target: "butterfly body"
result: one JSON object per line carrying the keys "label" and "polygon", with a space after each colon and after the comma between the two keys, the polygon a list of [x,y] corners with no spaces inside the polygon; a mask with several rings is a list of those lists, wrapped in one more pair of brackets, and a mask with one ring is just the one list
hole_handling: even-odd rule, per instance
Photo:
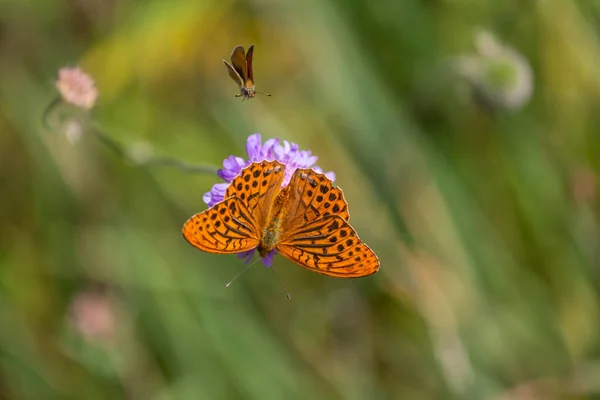
{"label": "butterfly body", "polygon": [[260,242],[257,249],[261,257],[264,257],[277,247],[282,238],[282,231],[288,217],[287,207],[289,198],[289,190],[286,186],[278,195],[274,201],[272,206],[270,215],[262,234]]}
{"label": "butterfly body", "polygon": [[247,99],[256,97],[255,96],[255,85],[250,81],[246,81],[243,88],[242,86],[240,89],[240,94],[236,95],[236,97],[240,97],[249,98]]}
{"label": "butterfly body", "polygon": [[282,189],[285,166],[276,161],[264,161],[248,165],[232,181],[226,191],[223,201],[206,210],[191,217],[183,226],[183,235],[190,244],[206,252],[222,254],[236,254],[256,249],[264,259],[273,249],[290,260],[310,270],[330,276],[346,278],[368,276],[379,269],[379,260],[373,251],[359,239],[354,229],[350,226],[347,206],[341,190],[332,186],[332,182],[324,175],[309,169],[296,169],[288,185]]}
{"label": "butterfly body", "polygon": [[256,93],[253,72],[253,57],[254,45],[250,45],[246,54],[243,46],[236,46],[233,50],[230,57],[231,63],[223,60],[223,62],[227,69],[231,78],[240,86],[240,93],[235,95],[237,97],[243,97],[244,101],[246,99],[254,98]]}

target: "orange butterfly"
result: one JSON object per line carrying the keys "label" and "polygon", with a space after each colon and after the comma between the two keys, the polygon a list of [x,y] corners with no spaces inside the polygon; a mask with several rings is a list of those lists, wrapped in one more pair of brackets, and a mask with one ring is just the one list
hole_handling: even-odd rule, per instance
{"label": "orange butterfly", "polygon": [[232,181],[225,194],[224,200],[206,210],[191,217],[183,226],[183,235],[188,242],[203,251],[220,254],[232,254],[257,249],[261,257],[265,257],[274,249],[288,259],[310,270],[326,275],[345,278],[363,277],[375,273],[379,268],[379,260],[373,251],[359,239],[355,231],[349,224],[348,206],[340,189],[332,186],[332,182],[325,175],[317,173],[311,169],[297,169],[288,186],[281,188],[284,177],[284,165],[276,161],[263,161],[248,166]]}
{"label": "orange butterfly", "polygon": [[[253,73],[253,68],[252,64],[253,58],[254,45],[251,45],[245,55],[243,46],[236,46],[233,50],[230,57],[231,61],[231,64],[224,60],[223,61],[228,70],[230,77],[240,86],[240,93],[235,95],[238,97],[243,97],[244,99],[254,98],[256,94]],[[264,93],[264,95],[270,96],[272,95]]]}

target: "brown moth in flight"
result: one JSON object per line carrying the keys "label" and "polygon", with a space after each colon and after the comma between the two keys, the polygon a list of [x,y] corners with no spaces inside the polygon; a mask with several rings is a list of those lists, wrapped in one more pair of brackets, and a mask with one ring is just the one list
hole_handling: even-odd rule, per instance
{"label": "brown moth in flight", "polygon": [[[242,97],[245,99],[243,100],[255,97],[256,92],[255,88],[252,63],[253,57],[254,45],[250,46],[246,54],[243,47],[241,45],[234,48],[230,56],[231,64],[224,60],[222,61],[227,68],[230,76],[240,87],[240,93],[235,95],[237,97]],[[260,93],[268,96],[272,96],[270,94]]]}

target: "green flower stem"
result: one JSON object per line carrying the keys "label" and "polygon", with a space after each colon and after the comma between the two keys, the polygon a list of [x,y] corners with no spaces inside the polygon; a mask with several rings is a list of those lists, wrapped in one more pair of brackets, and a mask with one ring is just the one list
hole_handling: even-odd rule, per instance
{"label": "green flower stem", "polygon": [[175,167],[186,173],[204,173],[214,175],[216,175],[218,168],[210,165],[194,164],[190,164],[172,157],[149,157],[143,161],[134,160],[123,147],[123,146],[110,137],[97,127],[93,127],[89,130],[94,136],[117,155],[121,158],[126,160],[135,165],[142,167],[165,166]]}
{"label": "green flower stem", "polygon": [[[217,174],[218,167],[207,165],[189,164],[176,158],[168,157],[147,157],[142,161],[136,160],[132,157],[124,146],[116,141],[104,132],[101,128],[87,120],[87,113],[85,117],[81,115],[76,117],[83,126],[87,126],[87,131],[91,134],[120,158],[133,164],[142,167],[167,166],[176,167],[181,171],[187,173],[203,173],[213,175]],[[56,110],[59,105],[66,104],[60,96],[52,101],[45,110],[42,116],[42,123],[44,127],[48,132],[52,132],[52,127],[49,120],[52,112]]]}

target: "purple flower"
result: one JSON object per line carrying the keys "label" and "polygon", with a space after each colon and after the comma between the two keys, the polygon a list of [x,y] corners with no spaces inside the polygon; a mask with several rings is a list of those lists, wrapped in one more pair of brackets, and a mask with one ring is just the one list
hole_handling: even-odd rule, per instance
{"label": "purple flower", "polygon": [[[311,151],[301,151],[296,143],[291,143],[287,141],[283,141],[283,145],[279,145],[279,139],[274,138],[266,140],[264,144],[261,144],[261,135],[257,133],[248,137],[246,146],[246,150],[248,155],[248,161],[240,157],[230,156],[223,161],[223,168],[217,171],[218,176],[228,183],[217,183],[202,197],[206,204],[210,207],[223,200],[225,192],[230,183],[240,172],[244,168],[254,162],[260,162],[264,160],[272,161],[277,160],[286,166],[282,187],[287,185],[297,168],[310,168],[319,173],[323,173],[322,169],[317,166],[313,166],[317,160],[317,156],[312,155]],[[335,180],[335,175],[332,171],[324,174],[333,181]]]}
{"label": "purple flower", "polygon": [[[284,141],[282,146],[278,138],[267,139],[262,145],[261,135],[257,133],[248,137],[246,147],[246,151],[248,156],[248,160],[238,157],[230,156],[223,161],[223,168],[218,170],[217,175],[228,183],[217,183],[202,197],[206,204],[210,207],[224,199],[225,192],[230,183],[240,172],[244,168],[254,162],[259,162],[265,160],[271,161],[275,160],[285,165],[285,173],[282,187],[288,185],[294,173],[297,168],[312,168],[315,172],[323,173],[322,168],[313,165],[317,162],[317,156],[312,155],[311,151],[307,150],[299,150],[298,144]],[[277,253],[274,249],[272,252],[262,259],[262,263],[269,268],[272,264],[274,255]],[[254,249],[249,251],[237,254],[239,258],[244,258],[247,264],[251,259],[255,251]],[[335,181],[335,175],[332,171],[324,174],[331,180]]]}

